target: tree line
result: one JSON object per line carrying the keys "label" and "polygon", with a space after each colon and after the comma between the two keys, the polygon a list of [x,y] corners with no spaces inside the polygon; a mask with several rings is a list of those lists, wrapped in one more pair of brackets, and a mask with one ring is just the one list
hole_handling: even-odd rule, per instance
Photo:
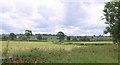
{"label": "tree line", "polygon": [[[25,30],[25,34],[20,34],[21,36],[20,35],[19,40],[20,40],[23,41],[21,40],[26,41],[30,41],[30,38],[35,35],[32,34],[32,30]],[[15,33],[11,33],[7,36],[3,36],[2,34],[2,39],[3,41],[8,40],[16,40],[17,36]],[[55,35],[53,35],[58,37],[56,38],[60,41],[58,42],[63,42],[65,37],[65,34],[64,33],[60,31],[61,32],[59,32]],[[42,38],[41,34],[36,34],[36,36],[37,40],[41,40]],[[51,36],[53,34],[46,35],[48,34],[42,34],[46,36]]]}
{"label": "tree line", "polygon": [[[18,34],[20,35],[13,33],[11,33],[7,36],[3,35],[2,38],[3,41],[7,40],[20,41],[32,41],[34,40],[29,39],[33,37],[37,38],[36,39],[36,40],[33,41],[42,41],[44,40],[45,41],[55,41],[58,40],[57,41],[62,43],[63,42],[65,41],[70,42],[74,42],[87,41],[111,41],[112,39],[112,37],[110,36],[105,36],[101,35],[97,36],[93,35],[94,36],[68,36],[63,33],[65,32],[61,32],[61,31],[56,34],[37,34],[33,35],[31,30],[25,30],[25,34]],[[48,40],[46,40],[50,37],[52,38],[56,38],[56,39]],[[47,37],[42,37],[45,36]]]}

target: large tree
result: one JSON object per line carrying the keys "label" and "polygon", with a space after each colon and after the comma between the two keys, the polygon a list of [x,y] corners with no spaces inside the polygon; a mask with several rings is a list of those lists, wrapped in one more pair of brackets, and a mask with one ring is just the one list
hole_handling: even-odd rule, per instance
{"label": "large tree", "polygon": [[63,42],[64,42],[65,34],[64,33],[60,31],[60,32],[57,33],[58,38],[60,43]]}
{"label": "large tree", "polygon": [[110,33],[110,34],[113,38],[113,41],[116,43],[120,43],[120,1],[115,2],[117,1],[110,1],[112,2],[108,2],[105,4],[103,12],[104,12],[104,19],[107,21],[104,23],[108,24],[108,25],[105,30],[104,32],[105,34]]}
{"label": "large tree", "polygon": [[28,42],[29,41],[31,36],[32,36],[32,31],[30,30],[25,30],[25,34],[27,38]]}
{"label": "large tree", "polygon": [[11,40],[15,40],[16,36],[14,33],[10,33],[9,36],[10,41]]}

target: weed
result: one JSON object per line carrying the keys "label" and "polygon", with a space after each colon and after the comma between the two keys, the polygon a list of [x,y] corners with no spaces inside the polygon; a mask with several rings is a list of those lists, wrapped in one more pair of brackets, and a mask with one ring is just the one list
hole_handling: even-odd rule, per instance
{"label": "weed", "polygon": [[9,53],[9,42],[11,41],[7,41],[6,44],[6,46],[3,50],[2,56],[7,58]]}

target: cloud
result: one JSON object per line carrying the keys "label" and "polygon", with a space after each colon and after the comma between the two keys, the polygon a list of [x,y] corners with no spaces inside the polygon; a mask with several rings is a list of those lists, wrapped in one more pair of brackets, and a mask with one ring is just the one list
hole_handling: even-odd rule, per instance
{"label": "cloud", "polygon": [[50,17],[55,15],[53,10],[51,9],[49,9],[44,6],[38,6],[38,13],[42,15],[44,18],[48,19]]}
{"label": "cloud", "polygon": [[[61,28],[61,29],[63,32],[65,28],[65,32],[66,31],[70,31],[71,29],[72,33],[76,34],[75,33],[78,35],[84,35],[82,34],[91,35],[95,34],[98,35],[103,34],[103,31],[106,26],[104,23],[105,22],[101,20],[102,18],[100,17],[104,14],[101,13],[104,11],[102,11],[104,7],[104,2],[100,1],[98,2],[90,0],[92,1],[88,2],[84,1],[86,2],[66,2],[64,3],[66,8],[66,16],[64,20],[63,25],[64,28]],[[71,27],[72,25],[73,29],[69,27]],[[66,29],[66,27],[67,27],[69,28]],[[71,34],[70,32],[69,34]]]}
{"label": "cloud", "polygon": [[[96,35],[103,34],[103,29],[107,26],[103,23],[105,22],[101,20],[102,12],[102,11],[104,7],[104,2],[110,1],[108,0],[0,0],[0,22],[2,26],[2,28],[0,28],[0,32],[2,29],[2,33],[8,33],[12,32],[19,33],[25,33],[23,32],[27,29],[31,29],[33,32],[34,33],[58,33],[56,32],[61,31],[65,32],[66,35]],[[97,32],[94,32],[95,31]]]}

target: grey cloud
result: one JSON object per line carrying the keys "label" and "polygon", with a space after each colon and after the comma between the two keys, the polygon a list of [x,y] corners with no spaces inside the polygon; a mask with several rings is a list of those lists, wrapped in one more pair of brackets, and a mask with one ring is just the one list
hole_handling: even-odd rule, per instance
{"label": "grey cloud", "polygon": [[77,21],[78,23],[78,18],[80,17],[80,13],[79,10],[80,12],[79,5],[80,7],[79,3],[70,2],[68,3],[64,3],[65,7],[65,16],[63,24],[66,25],[72,25],[76,24]]}
{"label": "grey cloud", "polygon": [[46,19],[48,19],[50,17],[55,15],[53,10],[45,7],[46,6],[38,6],[38,13],[41,15]]}
{"label": "grey cloud", "polygon": [[19,19],[19,17],[13,14],[9,16],[13,19]]}
{"label": "grey cloud", "polygon": [[[27,22],[29,21],[33,23],[33,26],[32,24],[30,25],[33,30],[33,32],[54,32],[56,28],[55,27],[61,28],[65,28],[65,30],[70,29],[72,27],[73,27],[72,29],[76,28],[77,27],[76,31],[74,33],[70,33],[70,34],[74,35],[89,34],[94,34],[98,35],[103,33],[103,28],[104,30],[105,25],[101,24],[100,25],[96,24],[89,24],[91,23],[86,20],[89,20],[89,15],[90,11],[89,13],[84,9],[82,7],[83,4],[89,8],[89,4],[90,5],[92,4],[88,1],[89,2],[65,2],[61,1],[64,3],[64,9],[65,9],[64,11],[65,15],[63,20],[59,21],[57,21],[57,23],[49,20],[50,17],[55,17],[56,15],[52,9],[48,8],[45,6],[37,6],[35,7],[39,10],[38,11],[37,13],[43,17],[43,19],[39,18],[41,19],[33,20],[28,20],[30,15],[31,17],[34,11],[34,7],[33,9],[32,5],[23,3],[22,5],[22,3],[18,3],[18,4],[14,6],[15,11],[11,13],[10,10],[11,8],[10,7],[6,5],[4,6],[5,5],[1,6],[0,4],[0,12],[7,12],[12,14],[10,14],[11,20],[12,21],[19,22],[17,21],[21,22],[17,24],[21,25],[19,26],[18,25],[19,28],[16,27],[18,26],[12,26],[10,23],[6,23],[10,21],[8,20],[2,20],[2,29],[6,31],[4,32],[13,32],[20,33],[18,32],[23,31],[23,34],[25,29],[22,27],[25,27],[24,25],[22,26],[22,23],[25,23],[21,20],[18,19],[24,17],[27,17],[25,18]],[[71,31],[68,31],[64,33],[69,34],[69,32]],[[71,0],[71,1],[75,1],[74,0]],[[77,1],[79,0],[75,0],[76,1]],[[66,0],[68,1],[70,1],[68,0]],[[98,2],[97,4],[99,4]],[[27,23],[26,24],[27,26]],[[21,26],[21,28],[20,27]]]}
{"label": "grey cloud", "polygon": [[79,23],[84,21],[85,19],[89,17],[87,12],[81,7],[83,5],[81,3],[77,2],[66,2],[64,3],[65,7],[65,16],[64,20],[63,25],[69,25],[67,26],[71,25],[69,26],[74,25],[76,25],[74,26],[79,25]]}
{"label": "grey cloud", "polygon": [[54,31],[50,28],[40,28],[38,32],[51,32]]}
{"label": "grey cloud", "polygon": [[0,13],[2,13],[9,12],[11,9],[12,8],[8,5],[0,3]]}
{"label": "grey cloud", "polygon": [[[103,30],[106,26],[103,24],[97,24],[91,21],[90,19],[90,21],[88,20],[92,17],[89,12],[88,12],[82,8],[83,3],[85,7],[86,5],[88,9],[90,5],[94,3],[88,2],[64,2],[64,5],[66,10],[65,15],[66,15],[64,19],[64,22],[62,24],[64,28],[67,27],[68,27],[69,30],[69,26],[72,26],[73,28],[76,27],[77,27],[81,30],[78,30],[78,35],[79,33],[84,34],[94,34],[92,33],[96,34],[100,34],[101,33],[102,35],[103,31]],[[93,4],[99,4],[103,5],[103,1],[102,3],[100,2],[95,3]],[[96,21],[96,22],[100,23],[97,21]]]}
{"label": "grey cloud", "polygon": [[[37,19],[37,20],[32,20],[33,22],[38,23],[35,26],[33,26],[35,28],[39,30],[38,32],[49,32],[54,30],[54,24],[52,23],[49,20],[46,20],[46,19]],[[37,32],[37,31],[36,31]]]}
{"label": "grey cloud", "polygon": [[2,28],[3,30],[7,30],[7,31],[13,28],[13,27],[8,24],[4,23],[2,23]]}
{"label": "grey cloud", "polygon": [[86,30],[94,30],[95,29],[100,30],[105,28],[105,26],[103,25],[85,25],[82,27],[80,27]]}
{"label": "grey cloud", "polygon": [[16,10],[16,14],[20,15],[18,16],[23,16],[27,17],[32,15],[33,11],[33,10],[32,6],[30,6],[26,4],[19,3],[15,6]]}
{"label": "grey cloud", "polygon": [[14,27],[9,24],[6,23],[6,21],[5,19],[2,23],[2,30],[6,31],[5,32],[5,33],[16,32],[20,31],[20,30]]}
{"label": "grey cloud", "polygon": [[38,24],[34,27],[39,28],[49,28],[49,21],[45,20],[37,19],[39,20],[31,20],[36,23]]}
{"label": "grey cloud", "polygon": [[7,18],[3,17],[0,16],[0,22],[2,26],[2,29],[7,30],[8,30],[12,27],[10,25],[5,22],[9,21]]}
{"label": "grey cloud", "polygon": [[[1,29],[2,27],[3,33],[8,33],[12,32],[19,33],[21,31],[23,31],[22,25],[21,28],[17,28],[19,27],[17,26],[10,25],[15,23],[10,23],[10,20],[8,18],[4,17],[1,17],[0,15],[0,22],[2,26]],[[21,25],[23,24],[17,23]],[[16,20],[16,22],[17,22],[17,21]]]}

